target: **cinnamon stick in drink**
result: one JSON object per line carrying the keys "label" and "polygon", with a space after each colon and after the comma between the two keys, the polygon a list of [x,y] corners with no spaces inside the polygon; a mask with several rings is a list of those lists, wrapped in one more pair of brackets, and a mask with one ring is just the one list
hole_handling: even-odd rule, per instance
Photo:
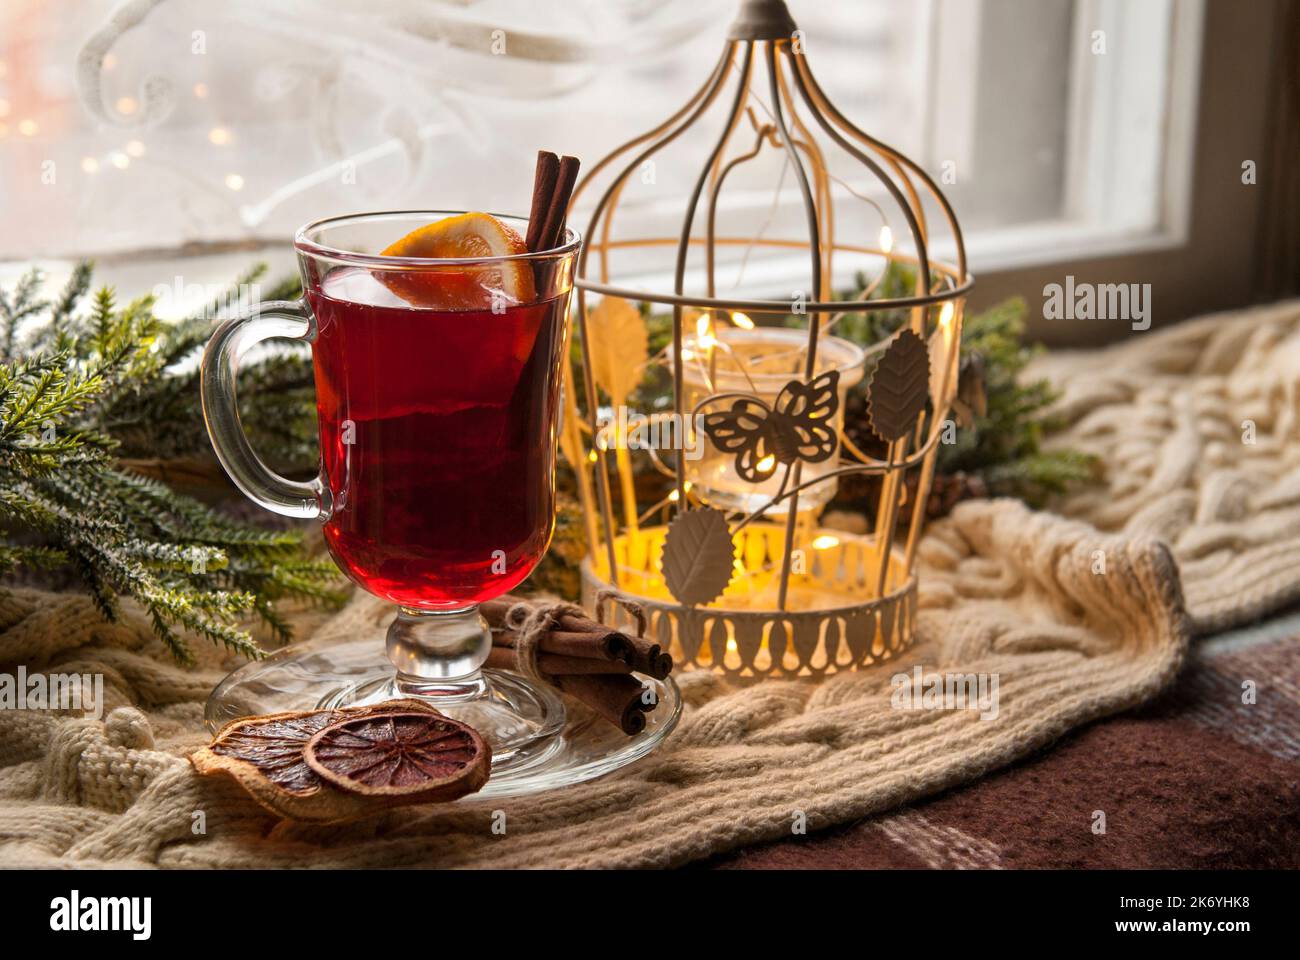
{"label": "cinnamon stick in drink", "polygon": [[551,249],[557,245],[562,237],[570,199],[575,186],[580,163],[577,158],[570,156],[560,157],[556,178],[556,182],[539,240],[540,249]]}
{"label": "cinnamon stick in drink", "polygon": [[560,163],[558,156],[551,151],[539,151],[536,164],[534,187],[531,202],[527,233],[525,241],[527,249],[532,253],[545,248],[541,240],[558,179]]}
{"label": "cinnamon stick in drink", "polygon": [[558,157],[550,151],[539,151],[535,171],[534,188],[530,206],[529,224],[525,241],[528,251],[534,252],[553,249],[563,236],[568,207],[576,181],[581,161],[571,156]]}

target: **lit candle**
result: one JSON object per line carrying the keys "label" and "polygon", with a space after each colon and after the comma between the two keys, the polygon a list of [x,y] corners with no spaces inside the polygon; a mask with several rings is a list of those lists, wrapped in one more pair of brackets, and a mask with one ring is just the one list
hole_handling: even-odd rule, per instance
{"label": "lit candle", "polygon": [[[770,408],[775,408],[783,388],[793,380],[803,381],[807,352],[807,333],[801,330],[766,327],[714,327],[706,315],[697,322],[696,335],[683,349],[684,410],[690,414],[711,394],[742,394],[756,397]],[[736,473],[736,453],[719,450],[705,437],[699,437],[698,456],[686,458],[686,473],[700,499],[723,510],[750,512],[766,506],[779,492],[786,469],[771,452],[764,455],[755,465],[759,474],[770,473],[770,477],[752,484]],[[829,425],[838,435],[842,427],[846,391],[862,379],[865,355],[859,346],[837,337],[823,336],[818,340],[817,373],[839,370],[839,403]],[[836,481],[828,480],[800,492],[800,511],[822,506],[834,497]],[[803,463],[801,482],[813,481],[837,468],[837,456],[818,463]],[[725,411],[738,399],[733,395],[701,408],[701,414]],[[774,517],[783,515],[786,502],[774,506],[767,515]]]}

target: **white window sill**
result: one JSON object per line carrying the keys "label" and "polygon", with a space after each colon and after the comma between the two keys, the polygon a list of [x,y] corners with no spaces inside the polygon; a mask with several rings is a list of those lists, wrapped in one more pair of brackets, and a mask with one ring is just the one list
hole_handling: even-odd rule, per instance
{"label": "white window sill", "polygon": [[[1053,264],[1067,273],[1071,264],[1097,258],[1136,255],[1177,248],[1187,243],[1185,233],[1172,229],[1136,230],[1058,220],[971,232],[965,235],[969,271],[978,281],[980,276]],[[733,286],[734,276],[719,264],[717,285],[721,298],[729,295],[751,299],[785,299],[809,283],[809,259],[805,253],[789,253],[765,258],[748,266],[746,282],[739,288]],[[657,271],[612,278],[615,285],[664,293],[673,291],[673,274]],[[929,252],[932,259],[956,266],[956,244],[947,236],[937,237]],[[852,282],[853,270],[858,264],[850,260],[847,266],[837,263],[833,281],[835,290],[842,290]],[[685,289],[698,292],[705,288],[702,269],[687,270]]]}
{"label": "white window sill", "polygon": [[[971,232],[965,237],[970,271],[978,280],[981,275],[1056,264],[1066,273],[1070,264],[1098,258],[1141,254],[1177,248],[1186,242],[1186,236],[1172,229],[1141,231],[1063,221],[1051,221]],[[134,297],[165,287],[169,292],[156,306],[160,318],[177,319],[210,301],[210,288],[230,283],[256,262],[266,262],[270,268],[262,283],[266,287],[297,271],[292,249],[287,242],[252,249],[214,253],[164,255],[108,261],[97,269],[95,283],[115,285],[122,297]],[[808,257],[800,252],[767,257],[749,265],[742,297],[784,299],[809,281]],[[671,273],[652,271],[613,279],[617,285],[669,293],[674,286]],[[46,272],[48,288],[56,289],[70,274],[72,261],[49,261],[38,264]],[[955,264],[955,246],[949,237],[937,237],[930,251],[932,259]],[[9,286],[27,269],[27,263],[0,264],[0,284]],[[703,290],[703,272],[696,268],[687,273],[687,290]],[[836,267],[835,287],[840,290],[851,282],[852,269]],[[724,266],[719,267],[719,296],[734,292]],[[204,289],[202,293],[184,290],[195,285]]]}

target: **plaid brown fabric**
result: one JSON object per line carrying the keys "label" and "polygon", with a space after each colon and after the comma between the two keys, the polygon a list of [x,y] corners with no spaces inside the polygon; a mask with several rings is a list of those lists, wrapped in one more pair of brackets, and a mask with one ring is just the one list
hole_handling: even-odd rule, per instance
{"label": "plaid brown fabric", "polygon": [[[754,847],[709,862],[717,868],[938,868],[942,869],[1083,868],[1300,868],[1300,665],[1294,627],[1284,639],[1260,630],[1200,644],[1177,686],[1159,700],[1137,711],[1074,731],[1056,745],[1004,771],[909,808],[840,828]],[[1253,683],[1255,703],[1247,700]]]}

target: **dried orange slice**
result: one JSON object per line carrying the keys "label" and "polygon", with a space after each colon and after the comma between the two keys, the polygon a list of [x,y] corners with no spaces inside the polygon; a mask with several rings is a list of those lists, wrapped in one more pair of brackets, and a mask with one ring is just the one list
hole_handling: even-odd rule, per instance
{"label": "dried orange slice", "polygon": [[297,796],[304,796],[319,790],[320,781],[303,759],[303,749],[313,735],[339,718],[338,712],[325,710],[305,713],[282,713],[233,721],[219,731],[212,744],[197,753],[196,766],[207,763],[209,754],[214,755],[213,764],[224,767],[240,764],[252,767],[259,775],[288,793]]}
{"label": "dried orange slice", "polygon": [[368,797],[414,802],[447,801],[477,790],[487,781],[490,765],[490,748],[473,728],[443,716],[422,711],[351,717],[319,730],[311,739],[302,753],[308,766],[323,780],[342,791]]}
{"label": "dried orange slice", "polygon": [[[482,264],[468,264],[463,268],[449,265],[409,271],[385,270],[376,272],[380,279],[401,298],[416,306],[455,310],[491,309],[498,297],[507,305],[530,302],[536,296],[531,265],[525,260]],[[472,212],[446,218],[413,231],[389,246],[381,254],[386,257],[433,259],[478,259],[514,256],[527,253],[526,245],[516,231],[496,218],[484,213]]]}
{"label": "dried orange slice", "polygon": [[[390,715],[420,714],[441,718],[437,710],[418,700],[404,699],[368,706],[326,710],[281,713],[232,721],[220,729],[209,746],[192,753],[190,761],[200,774],[222,774],[234,778],[262,807],[283,818],[307,822],[330,823],[357,819],[382,808],[431,799],[417,795],[376,798],[338,789],[323,779],[308,765],[303,752],[313,736],[341,721]],[[473,789],[479,788],[486,779],[486,763],[484,776]]]}

